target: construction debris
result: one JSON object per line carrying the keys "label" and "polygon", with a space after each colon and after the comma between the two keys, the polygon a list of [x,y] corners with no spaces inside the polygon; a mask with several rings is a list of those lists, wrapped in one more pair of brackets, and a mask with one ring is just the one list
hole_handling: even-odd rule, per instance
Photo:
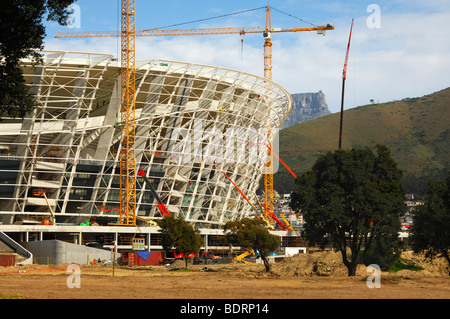
{"label": "construction debris", "polygon": [[282,262],[276,263],[272,266],[272,272],[283,277],[293,277],[309,275],[313,275],[328,276],[347,273],[347,269],[343,263],[341,254],[334,251],[327,251],[323,252],[310,253],[302,254],[298,254]]}
{"label": "construction debris", "polygon": [[[294,255],[294,256],[281,262],[274,263],[272,267],[272,273],[277,276],[282,277],[320,276],[347,276],[348,272],[347,267],[343,264],[341,252],[333,251],[318,252]],[[448,274],[447,262],[442,258],[438,258],[431,262],[425,259],[424,254],[415,254],[411,251],[407,251],[402,253],[401,257],[404,261],[412,263],[423,268],[423,270],[417,271],[404,269],[395,273],[389,272],[390,275],[408,276],[423,275],[427,276],[444,275]],[[367,276],[368,274],[366,266],[362,264],[357,264],[356,276]]]}
{"label": "construction debris", "polygon": [[186,264],[184,260],[178,259],[177,259],[168,266],[167,269],[172,270],[178,269],[182,269],[186,267]]}

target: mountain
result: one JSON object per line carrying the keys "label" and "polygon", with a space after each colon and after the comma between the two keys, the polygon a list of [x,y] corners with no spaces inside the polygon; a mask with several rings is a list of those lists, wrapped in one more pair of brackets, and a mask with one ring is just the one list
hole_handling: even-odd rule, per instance
{"label": "mountain", "polygon": [[326,101],[325,94],[321,91],[315,93],[301,93],[291,94],[293,101],[293,105],[291,111],[283,123],[281,129],[287,128],[300,123],[308,121],[326,115],[331,114],[328,108]]}
{"label": "mountain", "polygon": [[[366,105],[344,111],[342,149],[348,149],[359,147],[375,149],[376,144],[385,144],[391,149],[392,155],[404,173],[404,182],[407,192],[418,193],[423,190],[428,179],[445,177],[450,167],[450,88],[421,97],[405,99],[386,103]],[[279,146],[279,155],[295,173],[299,174],[311,168],[319,154],[338,149],[338,141],[340,113],[338,112],[287,128],[280,131]],[[274,176],[274,188],[282,192],[288,192],[295,188],[292,176],[280,165],[279,173]]]}

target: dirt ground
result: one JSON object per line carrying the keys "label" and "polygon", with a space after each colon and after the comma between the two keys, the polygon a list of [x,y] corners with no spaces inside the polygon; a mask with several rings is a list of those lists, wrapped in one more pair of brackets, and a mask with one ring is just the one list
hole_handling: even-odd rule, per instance
{"label": "dirt ground", "polygon": [[68,288],[76,282],[73,278],[74,273],[67,271],[68,264],[62,265],[32,265],[17,267],[0,267],[0,297],[25,297],[35,299],[216,299],[450,299],[450,277],[444,261],[438,260],[431,263],[424,261],[423,257],[405,253],[403,257],[425,269],[418,271],[404,270],[394,273],[381,272],[379,288],[368,288],[368,281],[370,274],[364,265],[359,265],[356,277],[348,277],[339,255],[333,251],[309,254],[300,254],[284,261],[273,264],[271,273],[265,273],[263,264],[254,264],[196,265],[190,266],[190,271],[174,270],[167,266],[128,267],[107,265],[103,266],[93,265],[81,266],[79,279],[80,287]]}

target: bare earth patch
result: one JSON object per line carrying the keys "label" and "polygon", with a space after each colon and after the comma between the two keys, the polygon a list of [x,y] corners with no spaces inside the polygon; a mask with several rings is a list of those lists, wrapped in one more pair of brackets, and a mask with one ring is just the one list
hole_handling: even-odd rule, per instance
{"label": "bare earth patch", "polygon": [[422,257],[407,252],[404,257],[425,269],[421,271],[409,271],[405,270],[395,273],[381,273],[381,288],[368,288],[367,279],[370,274],[363,265],[359,265],[356,277],[348,277],[342,263],[340,255],[333,252],[318,253],[297,255],[285,261],[273,264],[272,273],[265,273],[263,264],[237,264],[198,266],[191,266],[190,271],[172,270],[165,266],[127,267],[97,266],[81,266],[80,288],[68,288],[67,281],[71,273],[65,271],[68,265],[33,265],[18,267],[0,267],[0,296],[24,296],[35,299],[186,299],[190,300],[201,299],[450,299],[450,278],[444,262],[440,260],[430,263],[425,262]]}

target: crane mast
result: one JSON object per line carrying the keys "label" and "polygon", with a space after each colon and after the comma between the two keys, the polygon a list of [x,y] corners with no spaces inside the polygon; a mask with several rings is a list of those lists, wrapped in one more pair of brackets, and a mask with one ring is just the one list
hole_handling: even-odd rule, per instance
{"label": "crane mast", "polygon": [[134,149],[135,143],[135,0],[121,0],[121,72],[120,76],[121,90],[121,107],[120,111],[121,117],[120,121],[121,125],[121,148],[119,156],[120,162],[120,210],[119,225],[123,225],[136,226],[136,166]]}
{"label": "crane mast", "polygon": [[[266,19],[265,30],[263,34],[264,38],[264,77],[269,80],[272,80],[272,59],[271,24],[271,15],[269,5],[266,8]],[[273,213],[273,158],[270,146],[267,152],[267,157],[266,161],[264,165],[264,191],[265,189],[264,199],[265,205],[269,211]],[[272,222],[274,222],[270,214],[266,214],[265,218]],[[272,146],[270,139],[270,135],[271,131],[268,128],[268,138],[267,142]],[[266,85],[270,85],[268,82]]]}
{"label": "crane mast", "polygon": [[271,23],[271,15],[269,6],[267,6],[266,9],[266,20],[265,29],[263,35],[265,40],[264,45],[264,77],[270,80],[272,80],[272,52],[271,31],[272,30]]}

